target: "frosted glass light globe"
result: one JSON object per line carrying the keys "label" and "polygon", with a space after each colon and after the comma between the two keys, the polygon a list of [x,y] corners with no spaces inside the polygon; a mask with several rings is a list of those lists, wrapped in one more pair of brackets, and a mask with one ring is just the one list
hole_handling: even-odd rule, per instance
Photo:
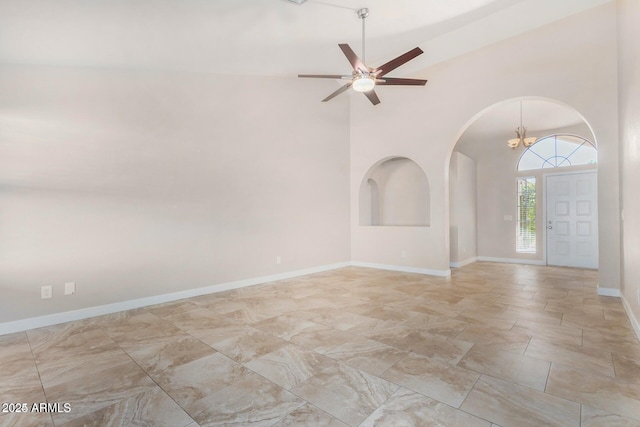
{"label": "frosted glass light globe", "polygon": [[375,82],[374,78],[367,76],[362,76],[354,79],[352,84],[352,88],[357,92],[367,92],[371,90],[375,87]]}

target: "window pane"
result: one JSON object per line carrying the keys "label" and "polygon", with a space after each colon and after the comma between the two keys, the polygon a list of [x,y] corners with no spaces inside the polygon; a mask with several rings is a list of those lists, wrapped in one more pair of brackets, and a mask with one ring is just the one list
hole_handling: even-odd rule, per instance
{"label": "window pane", "polygon": [[597,164],[597,150],[591,142],[584,138],[573,135],[560,134],[558,135],[552,135],[541,139],[524,151],[518,163],[518,170],[522,171],[590,164]]}
{"label": "window pane", "polygon": [[517,222],[516,251],[524,253],[536,253],[536,182],[535,177],[524,177],[517,180]]}

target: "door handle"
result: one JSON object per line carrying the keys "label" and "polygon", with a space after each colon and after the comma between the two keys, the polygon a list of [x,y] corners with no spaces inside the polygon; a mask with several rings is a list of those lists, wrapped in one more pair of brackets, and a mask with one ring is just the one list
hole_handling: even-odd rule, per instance
{"label": "door handle", "polygon": [[547,228],[550,230],[553,229],[553,228],[550,224]]}

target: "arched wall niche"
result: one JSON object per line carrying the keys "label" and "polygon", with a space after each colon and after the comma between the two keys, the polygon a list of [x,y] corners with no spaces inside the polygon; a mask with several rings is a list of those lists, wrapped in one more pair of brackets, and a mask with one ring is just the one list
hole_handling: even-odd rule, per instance
{"label": "arched wall niche", "polygon": [[428,227],[430,223],[430,192],[428,178],[423,169],[411,159],[404,157],[389,157],[378,162],[371,167],[361,182],[359,198],[359,225],[364,226],[419,226]]}

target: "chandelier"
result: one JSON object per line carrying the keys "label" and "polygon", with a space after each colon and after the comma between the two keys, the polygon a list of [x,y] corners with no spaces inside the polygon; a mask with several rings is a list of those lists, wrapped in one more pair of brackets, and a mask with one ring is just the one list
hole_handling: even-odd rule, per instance
{"label": "chandelier", "polygon": [[507,144],[509,148],[514,149],[520,146],[521,142],[526,149],[535,143],[537,139],[536,137],[526,137],[526,129],[522,123],[522,101],[520,101],[520,126],[516,128],[515,132],[517,137],[513,139],[508,140]]}

